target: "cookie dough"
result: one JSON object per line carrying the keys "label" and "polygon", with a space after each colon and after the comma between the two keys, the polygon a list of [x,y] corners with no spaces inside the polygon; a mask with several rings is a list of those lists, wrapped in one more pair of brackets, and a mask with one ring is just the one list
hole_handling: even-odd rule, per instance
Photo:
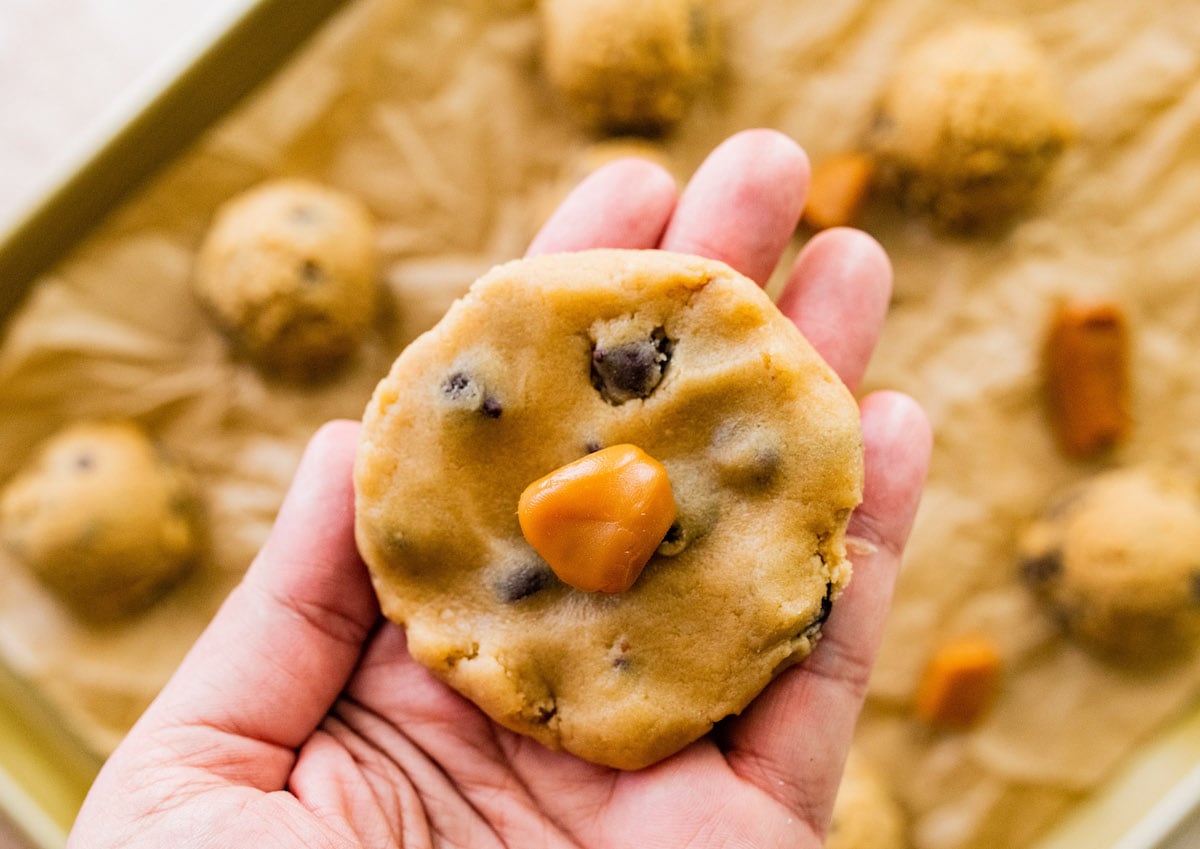
{"label": "cookie dough", "polygon": [[1145,466],[1109,471],[1061,495],[1027,530],[1020,543],[1022,577],[1070,632],[1109,654],[1145,658],[1168,656],[1193,644],[1200,631],[1200,499],[1192,482],[1165,470]]}
{"label": "cookie dough", "polygon": [[825,849],[903,849],[908,845],[905,835],[905,817],[903,811],[875,765],[858,748],[852,748],[846,763],[841,784],[835,802]]}
{"label": "cookie dough", "polygon": [[[506,727],[595,762],[632,770],[666,757],[707,732],[715,721],[741,710],[774,676],[811,652],[827,614],[851,576],[844,545],[845,523],[861,497],[862,447],[857,408],[851,394],[757,285],[718,262],[658,251],[599,250],[530,259],[500,266],[477,281],[438,326],[407,348],[378,387],[366,411],[355,472],[358,543],[387,616],[406,626],[410,653]],[[679,515],[634,583],[624,593],[584,592],[560,581],[523,538],[516,509],[528,484],[592,452],[623,444],[635,445],[666,468]]]}
{"label": "cookie dough", "polygon": [[1000,224],[1029,204],[1072,135],[1071,123],[1046,61],[1033,41],[1019,28],[994,22],[966,22],[933,32],[901,58],[883,93],[872,142],[881,161],[880,180],[899,194],[907,205],[931,214],[935,220],[949,229],[968,230]]}
{"label": "cookie dough", "polygon": [[32,570],[35,576],[79,618],[93,623],[108,622],[144,611],[195,565],[201,544],[202,530],[200,503],[191,475],[167,455],[139,426],[127,421],[80,422],[62,430],[43,443],[29,463],[7,486],[0,501],[0,521],[5,545]]}
{"label": "cookie dough", "polygon": [[373,221],[364,206],[355,199],[331,188],[295,178],[267,182],[232,199],[220,208],[198,254],[194,280],[199,297],[239,349],[268,370],[293,378],[312,379],[327,376],[350,357],[371,326],[377,302],[377,264]]}
{"label": "cookie dough", "polygon": [[679,121],[713,69],[717,52],[715,32],[707,0],[545,0],[541,3],[543,30],[545,71],[551,83],[588,127],[610,133],[660,133]]}

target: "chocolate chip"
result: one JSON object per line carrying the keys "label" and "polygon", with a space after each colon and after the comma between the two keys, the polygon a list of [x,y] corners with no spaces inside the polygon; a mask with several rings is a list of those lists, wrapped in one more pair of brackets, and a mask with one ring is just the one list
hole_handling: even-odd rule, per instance
{"label": "chocolate chip", "polygon": [[682,524],[677,519],[668,529],[656,551],[657,555],[668,557],[677,555],[686,548],[691,538],[686,532]]}
{"label": "chocolate chip", "polygon": [[503,409],[501,404],[492,396],[485,396],[482,403],[480,410],[486,417],[495,419],[500,417]]}
{"label": "chocolate chip", "polygon": [[443,383],[441,389],[445,398],[455,406],[480,413],[487,418],[495,419],[501,416],[503,409],[501,402],[494,396],[487,393],[483,385],[464,371],[455,371]]}
{"label": "chocolate chip", "polygon": [[609,657],[612,668],[623,671],[627,670],[631,667],[632,663],[631,659],[628,655],[630,644],[627,638],[621,637],[612,645],[609,651]]}
{"label": "chocolate chip", "polygon": [[776,479],[783,464],[783,443],[779,434],[766,427],[738,422],[730,422],[718,430],[714,435],[709,454],[716,466],[722,483],[738,488],[755,491],[763,491],[769,489]]}
{"label": "chocolate chip", "polygon": [[462,397],[472,385],[470,378],[465,374],[461,372],[456,372],[447,379],[443,386],[443,390],[446,395],[454,401]]}
{"label": "chocolate chip", "polygon": [[658,328],[647,338],[608,346],[598,341],[592,349],[591,378],[593,385],[607,402],[614,405],[619,405],[631,399],[648,397],[660,383],[669,362],[673,345],[662,328]]}
{"label": "chocolate chip", "polygon": [[300,274],[301,278],[305,283],[314,284],[324,282],[326,276],[324,271],[319,264],[310,259],[305,259],[301,265]]}
{"label": "chocolate chip", "polygon": [[778,451],[771,449],[762,449],[753,454],[748,460],[745,469],[745,481],[755,487],[764,488],[770,485],[773,481],[781,461]]}
{"label": "chocolate chip", "polygon": [[821,601],[821,610],[814,624],[823,624],[831,613],[833,604],[832,600],[833,586],[832,582],[827,582],[825,594]]}
{"label": "chocolate chip", "polygon": [[505,574],[496,580],[493,587],[499,599],[504,603],[515,603],[541,591],[550,585],[553,576],[549,568],[541,564],[530,564],[518,568]]}
{"label": "chocolate chip", "polygon": [[832,598],[833,586],[832,582],[827,582],[825,594],[822,599],[820,611],[814,619],[805,626],[800,635],[814,641],[819,638],[823,625],[828,618],[832,610],[833,604]]}
{"label": "chocolate chip", "polygon": [[1020,567],[1021,576],[1027,582],[1036,584],[1045,582],[1053,579],[1060,575],[1062,570],[1062,556],[1060,550],[1051,550],[1043,554],[1036,556],[1024,558],[1021,562]]}

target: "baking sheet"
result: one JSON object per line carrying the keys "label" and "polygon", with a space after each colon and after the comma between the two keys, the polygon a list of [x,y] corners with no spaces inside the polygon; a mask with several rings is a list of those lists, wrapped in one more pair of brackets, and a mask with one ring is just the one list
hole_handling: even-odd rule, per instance
{"label": "baking sheet", "polygon": [[[120,412],[142,420],[195,465],[210,495],[215,544],[204,573],[145,620],[123,632],[95,635],[66,619],[9,563],[14,592],[1,615],[0,649],[99,753],[111,746],[154,691],[260,544],[308,433],[329,415],[355,416],[391,357],[483,269],[522,252],[547,192],[590,143],[538,81],[536,24],[529,2],[482,3],[360,2],[336,20],[283,76],[111,218],[38,284],[0,350],[3,479],[31,444],[70,417]],[[934,467],[861,736],[886,765],[912,813],[918,846],[1024,845],[1099,784],[1191,701],[1195,669],[1158,681],[1135,680],[1136,702],[1107,696],[1129,691],[1131,675],[1095,665],[1049,629],[1004,572],[1015,531],[1054,489],[1096,471],[1057,457],[1035,401],[1037,336],[1045,305],[1062,293],[1115,296],[1129,303],[1140,330],[1135,368],[1138,430],[1117,460],[1163,459],[1197,468],[1194,377],[1186,365],[1198,309],[1191,277],[1196,266],[1198,65],[1196,24],[1163,3],[1096,12],[1096,3],[829,3],[798,16],[792,3],[727,1],[720,4],[728,66],[662,150],[681,179],[723,137],[744,126],[775,125],[803,142],[815,159],[857,144],[870,120],[874,94],[902,46],[938,23],[966,14],[1003,15],[1029,28],[1055,59],[1083,139],[1056,170],[1050,200],[997,240],[948,240],[878,204],[864,223],[890,250],[897,268],[897,301],[868,383],[907,389],[927,406],[939,435]],[[270,384],[230,356],[188,297],[191,255],[217,202],[261,179],[284,173],[314,175],[363,196],[380,218],[390,308],[356,366],[338,387],[315,394]],[[920,663],[937,636],[980,623],[993,630],[1030,685],[1001,701],[991,724],[964,738],[935,741],[908,722],[907,705]],[[1083,713],[1075,735],[1032,725],[1063,707]],[[1065,673],[1078,686],[1064,689],[1048,708],[1039,680],[1061,681]],[[1143,808],[1120,794],[1113,809]],[[1097,728],[1118,730],[1095,744]]]}

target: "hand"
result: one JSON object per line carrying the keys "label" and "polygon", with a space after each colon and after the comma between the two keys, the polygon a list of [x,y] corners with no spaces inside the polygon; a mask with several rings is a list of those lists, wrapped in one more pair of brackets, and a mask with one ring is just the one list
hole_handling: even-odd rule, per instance
{"label": "hand", "polygon": [[[528,846],[617,847],[787,846],[815,849],[821,845],[931,449],[927,422],[913,401],[894,393],[877,393],[860,403],[866,451],[865,500],[852,519],[855,577],[825,625],[824,638],[809,659],[778,677],[742,715],[722,723],[719,746],[713,734],[655,766],[631,774],[598,767],[507,732],[411,661],[402,629],[383,621],[353,539],[352,465],[358,425],[344,421],[325,426],[311,441],[267,544],[167,685],[103,768],[75,824],[69,847],[243,847]],[[679,197],[669,175],[649,162],[622,159],[593,174],[566,200],[532,243],[531,254],[596,247],[664,248],[719,258],[761,283],[774,270],[797,222],[807,184],[808,164],[800,149],[777,132],[751,131],[730,138],[709,157]],[[863,375],[890,297],[890,267],[879,245],[861,232],[840,228],[815,236],[796,260],[780,305],[853,390]]]}

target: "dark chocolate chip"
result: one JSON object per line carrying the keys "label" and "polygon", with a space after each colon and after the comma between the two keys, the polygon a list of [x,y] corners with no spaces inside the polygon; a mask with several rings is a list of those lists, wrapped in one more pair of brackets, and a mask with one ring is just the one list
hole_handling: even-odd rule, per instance
{"label": "dark chocolate chip", "polygon": [[503,405],[496,397],[487,393],[484,386],[465,372],[458,371],[451,374],[442,384],[442,391],[447,400],[459,407],[479,412],[485,417],[493,419],[500,417],[503,411]]}
{"label": "dark chocolate chip", "polygon": [[828,618],[832,610],[833,604],[832,598],[833,586],[831,582],[827,582],[825,594],[821,601],[821,608],[817,616],[800,631],[799,636],[808,638],[814,641],[819,638],[823,625]]}
{"label": "dark chocolate chip", "polygon": [[609,655],[612,668],[623,671],[627,670],[631,667],[632,662],[628,655],[630,644],[627,638],[623,637],[616,641],[610,649]]}
{"label": "dark chocolate chip", "polygon": [[746,470],[746,480],[755,487],[768,487],[774,479],[781,461],[778,451],[771,449],[763,449],[756,452],[749,461]]}
{"label": "dark chocolate chip", "polygon": [[833,604],[832,600],[833,586],[832,582],[827,582],[826,591],[824,596],[821,601],[821,610],[814,624],[823,624],[831,613]]}
{"label": "dark chocolate chip", "polygon": [[447,379],[443,386],[443,390],[446,395],[454,401],[462,397],[471,385],[471,379],[464,373],[460,372],[456,372]]}
{"label": "dark chocolate chip", "polygon": [[635,398],[647,398],[659,384],[670,360],[672,344],[662,328],[657,328],[649,337],[608,347],[598,342],[592,349],[591,379],[593,385],[609,404],[618,405]]}
{"label": "dark chocolate chip", "polygon": [[719,429],[714,435],[710,454],[719,471],[722,484],[753,491],[767,491],[777,478],[784,461],[783,442],[779,434],[764,426],[733,422]]}
{"label": "dark chocolate chip", "polygon": [[551,582],[552,574],[548,567],[541,564],[528,564],[505,574],[494,582],[494,590],[501,601],[505,603],[515,603],[539,592],[546,588]]}
{"label": "dark chocolate chip", "polygon": [[486,417],[495,419],[500,417],[503,410],[502,406],[493,396],[485,396],[482,403],[480,410]]}
{"label": "dark chocolate chip", "polygon": [[1051,550],[1038,556],[1024,558],[1021,562],[1020,567],[1021,576],[1027,582],[1037,584],[1052,580],[1062,573],[1062,556],[1060,550]]}
{"label": "dark chocolate chip", "polygon": [[310,259],[305,259],[301,266],[300,272],[301,278],[305,283],[314,284],[324,282],[325,278],[325,272],[318,263]]}
{"label": "dark chocolate chip", "polygon": [[665,557],[675,556],[684,550],[690,541],[689,536],[678,519],[670,525],[655,553]]}

